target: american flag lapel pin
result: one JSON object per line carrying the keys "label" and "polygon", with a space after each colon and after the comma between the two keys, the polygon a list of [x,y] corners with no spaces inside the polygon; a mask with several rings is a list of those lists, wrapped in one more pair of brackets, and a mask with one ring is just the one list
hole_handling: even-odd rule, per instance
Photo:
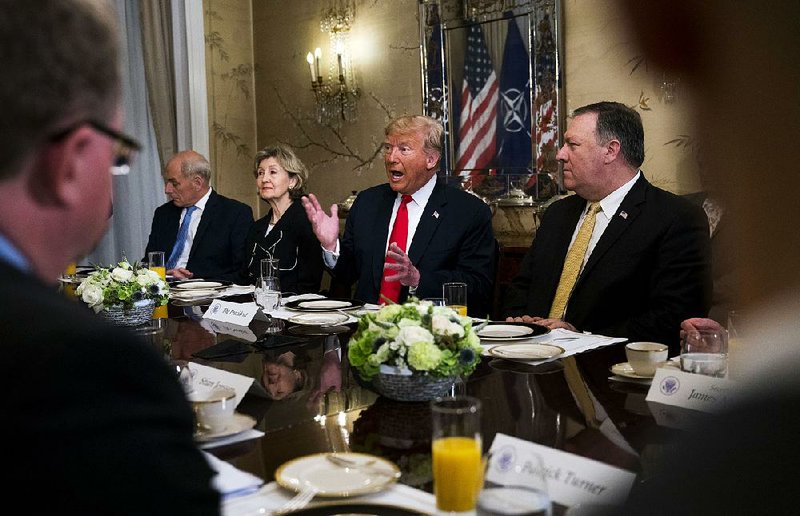
{"label": "american flag lapel pin", "polygon": [[439,217],[438,211],[434,211],[433,214],[434,217],[438,219]]}
{"label": "american flag lapel pin", "polygon": [[619,215],[624,219],[627,219],[628,215],[626,211],[621,211]]}

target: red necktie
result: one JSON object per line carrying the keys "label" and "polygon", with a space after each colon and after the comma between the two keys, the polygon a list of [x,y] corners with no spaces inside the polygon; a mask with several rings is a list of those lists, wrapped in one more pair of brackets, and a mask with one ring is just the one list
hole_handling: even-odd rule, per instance
{"label": "red necktie", "polygon": [[[409,195],[403,194],[400,203],[389,240],[390,246],[394,241],[404,252],[406,249],[408,234],[408,210],[407,205],[413,198]],[[399,298],[399,294],[402,286],[399,281],[386,282],[386,276],[395,274],[394,270],[384,269],[383,276],[381,283],[379,304],[387,304],[383,297],[384,296],[396,303]],[[387,257],[385,263],[396,263],[392,259]]]}

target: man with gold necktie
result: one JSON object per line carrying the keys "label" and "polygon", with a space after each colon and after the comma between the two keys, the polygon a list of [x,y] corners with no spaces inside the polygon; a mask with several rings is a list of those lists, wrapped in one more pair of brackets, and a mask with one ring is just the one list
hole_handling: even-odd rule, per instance
{"label": "man with gold necktie", "polygon": [[575,110],[557,157],[564,165],[564,186],[576,194],[553,203],[545,212],[532,244],[508,293],[505,312],[509,319],[636,340],[655,341],[670,345],[673,352],[678,350],[680,321],[709,311],[711,286],[710,250],[707,219],[702,210],[683,199],[650,184],[639,169],[644,159],[644,133],[640,115],[634,110],[616,102],[599,102]]}

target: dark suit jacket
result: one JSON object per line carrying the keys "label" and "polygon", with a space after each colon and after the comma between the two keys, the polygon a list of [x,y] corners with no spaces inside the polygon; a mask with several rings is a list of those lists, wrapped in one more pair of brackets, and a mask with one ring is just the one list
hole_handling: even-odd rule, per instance
{"label": "dark suit jacket", "polygon": [[[245,240],[253,220],[252,209],[243,203],[220,195],[212,190],[195,235],[186,268],[198,278],[237,281],[240,277],[245,255]],[[155,210],[145,256],[151,251],[164,251],[167,259],[176,241],[182,209],[171,202],[167,202]]]}
{"label": "dark suit jacket", "polygon": [[[705,316],[709,310],[711,289],[710,249],[707,220],[703,211],[686,200],[653,186],[642,176],[628,193],[600,239],[576,282],[564,319],[579,330],[642,341],[653,341],[669,344],[673,355],[678,351],[680,324],[685,318]],[[547,316],[558,284],[566,253],[579,218],[586,205],[585,199],[574,195],[553,203],[545,212],[532,244],[523,261],[520,272],[512,281],[506,304],[506,315]]]}
{"label": "dark suit jacket", "polygon": [[82,304],[57,293],[55,285],[47,285],[0,262],[0,340],[3,349],[0,360],[4,383],[4,422],[0,427],[0,438],[6,445],[2,460],[13,474],[7,475],[2,491],[40,505],[34,512],[48,511],[44,507],[71,514],[219,514],[219,495],[209,486],[213,473],[193,442],[193,413],[175,376],[160,353],[123,330],[107,325]]}
{"label": "dark suit jacket", "polygon": [[[468,308],[471,315],[486,316],[490,308],[494,278],[495,242],[491,221],[491,212],[488,206],[478,198],[463,191],[447,186],[440,180],[435,185],[408,250],[409,257],[420,272],[420,282],[416,294],[417,298],[442,297],[442,283],[456,281],[466,282],[468,286]],[[347,217],[340,253],[333,275],[350,285],[357,280],[356,297],[368,303],[378,303],[393,203],[397,195],[386,183],[360,192]],[[403,287],[398,301],[403,302],[408,298],[408,287]]]}
{"label": "dark suit jacket", "polygon": [[260,275],[260,260],[267,257],[267,251],[275,258],[279,259],[281,291],[285,292],[302,293],[319,293],[323,270],[321,246],[313,231],[311,224],[300,201],[293,202],[279,220],[271,232],[265,237],[266,231],[272,216],[272,209],[264,217],[253,223],[247,236],[245,265],[242,282],[254,284]]}

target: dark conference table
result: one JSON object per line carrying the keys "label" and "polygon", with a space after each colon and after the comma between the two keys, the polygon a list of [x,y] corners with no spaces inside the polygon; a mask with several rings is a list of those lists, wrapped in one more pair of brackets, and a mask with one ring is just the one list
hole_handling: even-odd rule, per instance
{"label": "dark conference table", "polygon": [[[265,334],[267,324],[256,320],[249,327],[258,342],[252,342],[229,334],[212,332],[203,327],[196,313],[187,316],[190,309],[169,305],[170,318],[160,321],[164,328],[162,344],[173,360],[189,360],[255,378],[254,386],[236,410],[256,419],[256,429],[266,432],[262,438],[208,450],[242,469],[272,482],[276,468],[290,459],[313,453],[343,451],[371,453],[394,461],[402,471],[400,482],[432,493],[431,452],[431,423],[429,402],[398,402],[381,397],[361,382],[348,365],[346,348],[349,332],[326,336],[294,335],[288,322],[280,334]],[[575,355],[575,360],[587,387],[618,432],[616,436],[599,428],[599,420],[588,423],[570,386],[561,360],[536,366],[484,356],[476,371],[457,389],[482,401],[482,427],[484,450],[488,450],[496,433],[502,433],[603,462],[638,474],[636,485],[646,480],[673,447],[678,431],[657,425],[645,401],[647,386],[608,381],[610,366],[625,360],[623,343]],[[262,382],[263,365],[279,363],[288,351],[294,355],[294,366],[284,372],[297,380],[298,390],[277,394],[272,398]],[[611,441],[622,439],[635,454]],[[211,359],[197,358],[196,353],[216,355]],[[326,387],[339,384],[339,391]],[[282,342],[297,337],[297,343]]]}

